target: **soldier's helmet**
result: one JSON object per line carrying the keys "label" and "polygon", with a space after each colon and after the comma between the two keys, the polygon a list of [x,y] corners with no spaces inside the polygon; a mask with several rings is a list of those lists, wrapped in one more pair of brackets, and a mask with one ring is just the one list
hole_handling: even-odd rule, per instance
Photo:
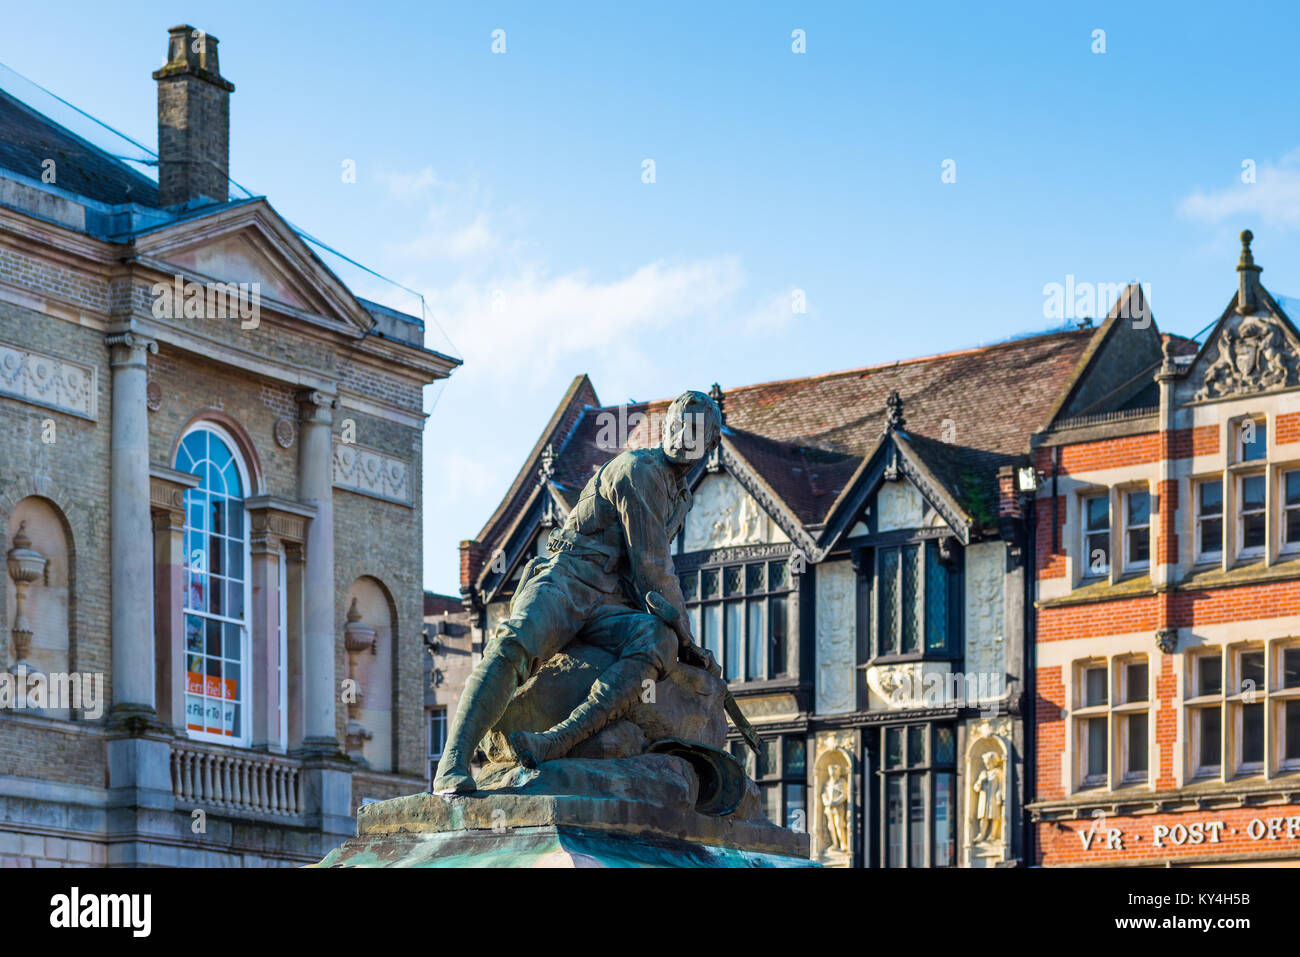
{"label": "soldier's helmet", "polygon": [[684,463],[697,461],[712,452],[720,443],[722,423],[720,412],[716,403],[706,393],[690,390],[675,398],[668,408],[662,428],[662,445],[666,458],[675,463]]}

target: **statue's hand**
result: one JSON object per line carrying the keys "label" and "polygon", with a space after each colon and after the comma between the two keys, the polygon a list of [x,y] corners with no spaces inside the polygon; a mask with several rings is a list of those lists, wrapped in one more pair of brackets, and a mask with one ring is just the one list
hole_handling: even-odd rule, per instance
{"label": "statue's hand", "polygon": [[716,661],[711,651],[694,644],[682,644],[679,649],[679,660],[686,664],[703,669],[716,677],[721,677],[721,667]]}

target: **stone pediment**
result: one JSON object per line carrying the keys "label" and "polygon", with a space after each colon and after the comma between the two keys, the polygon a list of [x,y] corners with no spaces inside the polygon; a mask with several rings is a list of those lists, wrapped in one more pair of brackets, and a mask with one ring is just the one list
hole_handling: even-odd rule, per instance
{"label": "stone pediment", "polygon": [[263,308],[283,305],[285,312],[305,314],[360,331],[368,330],[374,321],[343,283],[334,275],[303,241],[263,200],[223,208],[209,215],[180,221],[142,235],[135,242],[141,261],[165,273],[171,271],[195,282],[255,284]]}
{"label": "stone pediment", "polygon": [[1188,401],[1207,401],[1300,386],[1300,343],[1283,319],[1266,312],[1246,316],[1230,313],[1225,316],[1193,363],[1185,381]]}

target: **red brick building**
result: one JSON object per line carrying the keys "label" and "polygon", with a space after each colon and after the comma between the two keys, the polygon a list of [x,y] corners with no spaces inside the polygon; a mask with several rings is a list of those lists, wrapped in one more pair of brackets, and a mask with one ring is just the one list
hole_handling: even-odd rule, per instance
{"label": "red brick building", "polygon": [[1036,521],[1034,800],[1030,805],[1035,859],[1044,866],[1300,863],[1300,338],[1277,300],[1262,287],[1244,232],[1237,292],[1200,345],[1158,332],[1134,286],[1095,335],[1047,430],[1035,437]]}

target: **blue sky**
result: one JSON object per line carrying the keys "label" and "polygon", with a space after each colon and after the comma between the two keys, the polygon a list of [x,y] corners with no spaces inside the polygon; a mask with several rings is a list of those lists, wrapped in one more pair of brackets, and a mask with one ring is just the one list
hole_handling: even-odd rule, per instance
{"label": "blue sky", "polygon": [[[1234,290],[1238,231],[1251,227],[1264,284],[1277,293],[1300,295],[1300,138],[1291,65],[1298,16],[1290,4],[1045,4],[482,4],[290,2],[10,4],[0,36],[0,61],[151,147],[157,136],[152,71],[162,63],[168,26],[185,21],[219,37],[222,72],[233,81],[231,175],[306,231],[425,296],[433,317],[427,344],[463,356],[466,366],[430,393],[425,466],[425,585],[445,593],[458,590],[456,542],[479,531],[574,375],[587,371],[605,403],[800,376],[961,348],[1056,324],[1044,316],[1044,284],[1146,282],[1160,328],[1192,335],[1217,316]],[[806,54],[792,53],[792,30],[805,31]],[[505,30],[505,53],[492,53],[493,30]],[[343,183],[343,161],[356,161],[356,183]],[[794,289],[804,290],[806,313],[791,309]],[[643,183],[643,160],[654,160],[655,182]],[[1105,30],[1105,53],[1093,53],[1095,30]],[[1255,183],[1242,183],[1244,161],[1254,161]],[[942,182],[944,161],[955,162],[955,182]]]}

